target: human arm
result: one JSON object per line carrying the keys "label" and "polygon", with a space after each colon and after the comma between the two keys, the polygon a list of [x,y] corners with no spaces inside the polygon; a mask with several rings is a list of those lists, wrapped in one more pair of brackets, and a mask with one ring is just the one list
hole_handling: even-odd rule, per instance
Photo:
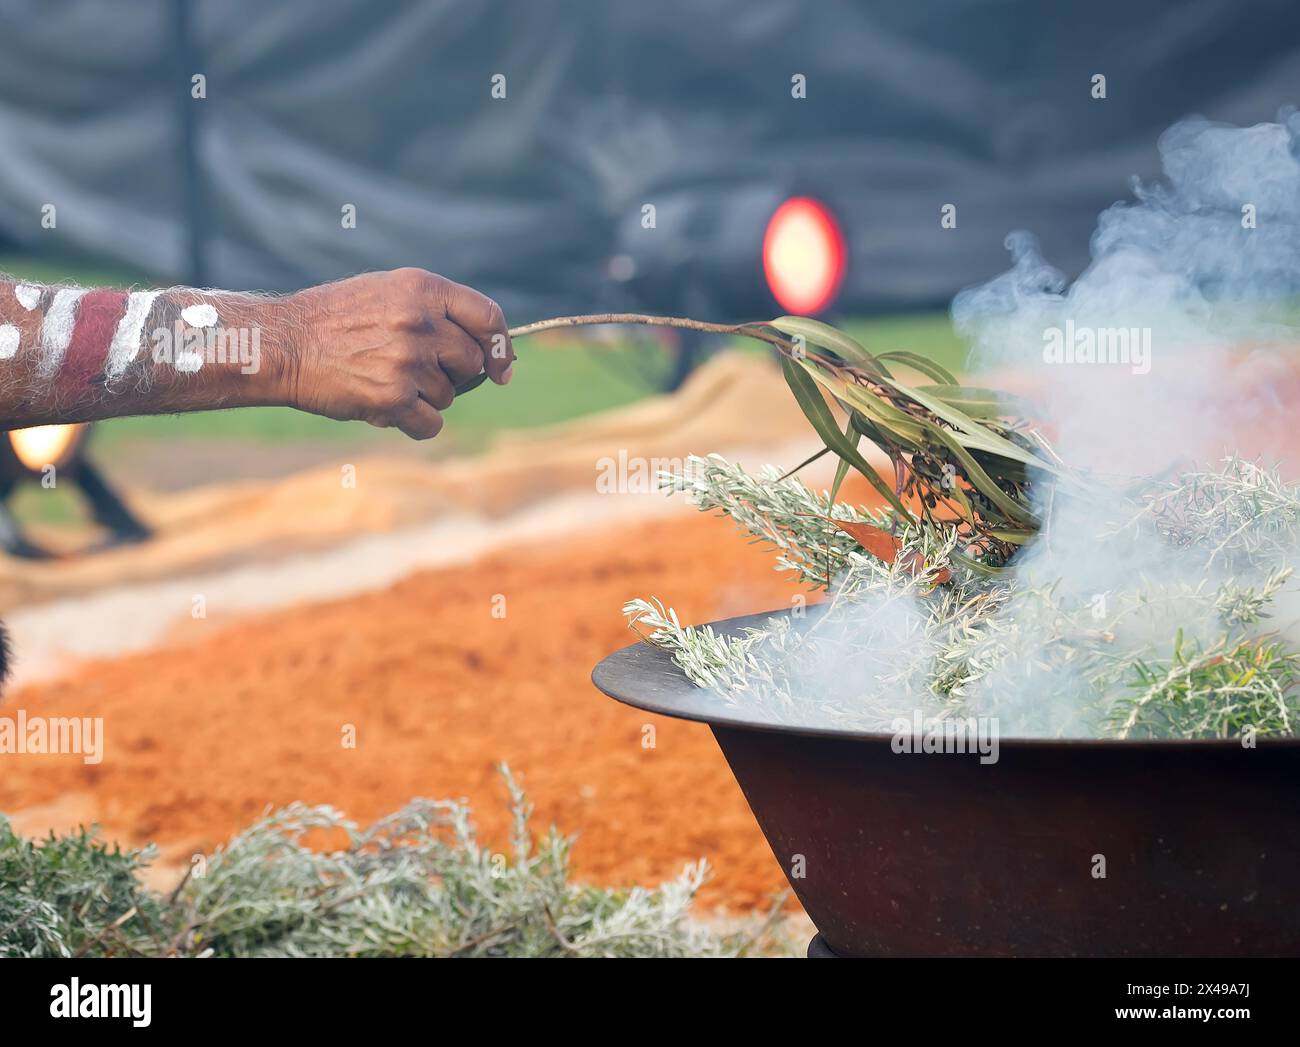
{"label": "human arm", "polygon": [[420,440],[437,435],[456,386],[483,371],[500,385],[508,380],[513,351],[501,309],[479,292],[422,270],[406,269],[364,275],[279,297],[184,288],[129,292],[37,285],[0,277],[0,428],[87,421],[124,415],[168,413],[235,407],[284,405],[341,420],[360,419],[379,426],[393,426]]}

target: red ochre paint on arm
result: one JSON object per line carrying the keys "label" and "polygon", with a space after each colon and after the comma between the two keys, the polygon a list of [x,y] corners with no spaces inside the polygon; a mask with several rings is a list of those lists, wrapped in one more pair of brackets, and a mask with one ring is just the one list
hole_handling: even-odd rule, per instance
{"label": "red ochre paint on arm", "polygon": [[127,292],[108,290],[92,290],[85,294],[78,304],[78,313],[73,332],[57,381],[61,390],[74,394],[87,387],[103,367],[108,348],[125,308]]}

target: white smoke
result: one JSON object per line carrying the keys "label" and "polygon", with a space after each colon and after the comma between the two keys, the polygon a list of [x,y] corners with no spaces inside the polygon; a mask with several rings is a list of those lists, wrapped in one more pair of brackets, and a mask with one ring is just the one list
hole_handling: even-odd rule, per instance
{"label": "white smoke", "polygon": [[[1013,268],[989,283],[960,292],[951,307],[955,328],[970,339],[977,364],[1011,371],[1038,396],[1055,431],[1055,445],[1066,460],[1108,471],[1151,475],[1192,456],[1223,452],[1251,413],[1284,407],[1270,390],[1280,375],[1276,356],[1248,355],[1258,344],[1297,340],[1291,308],[1300,285],[1300,164],[1297,160],[1300,114],[1287,109],[1277,122],[1242,129],[1193,118],[1171,127],[1158,141],[1165,179],[1154,185],[1133,184],[1134,201],[1115,204],[1101,215],[1091,243],[1091,263],[1072,284],[1042,258],[1032,235],[1018,231],[1007,238]],[[1103,332],[1141,331],[1151,350],[1146,373],[1129,361],[1087,362],[1046,362],[1044,352],[1066,330],[1093,335],[1093,358],[1102,357]]]}
{"label": "white smoke", "polygon": [[[988,385],[1016,384],[1039,403],[1056,451],[1064,461],[1118,490],[1126,481],[1214,463],[1262,434],[1288,432],[1287,384],[1295,371],[1277,345],[1300,345],[1294,314],[1300,282],[1300,116],[1287,109],[1277,122],[1239,129],[1192,118],[1169,129],[1158,142],[1165,178],[1155,185],[1133,184],[1133,200],[1115,204],[1100,216],[1087,269],[1071,283],[1040,256],[1033,236],[1022,232],[1007,237],[1013,266],[1003,275],[957,295],[952,310],[955,327],[971,341],[975,360],[995,372]],[[989,646],[988,671],[962,687],[966,710],[999,719],[1004,736],[1073,736],[1096,733],[1097,665],[1168,657],[1177,631],[1188,645],[1209,645],[1224,631],[1216,595],[1224,585],[1264,586],[1277,568],[1296,562],[1295,549],[1279,548],[1249,566],[1207,559],[1205,548],[1178,548],[1148,530],[1115,526],[1133,504],[1099,495],[1073,498],[1059,490],[1038,507],[1044,524],[1038,537],[1013,562],[1013,594],[979,628]],[[915,604],[903,602],[893,628],[881,621],[897,604],[868,592],[863,603],[839,602],[819,620],[817,645],[797,658],[768,647],[769,667],[784,674],[802,722],[847,724],[868,709],[854,709],[870,678],[891,681],[857,725],[874,730],[887,717],[934,710],[934,696],[914,679],[917,662],[933,663],[954,638],[927,634]],[[1293,585],[1275,597],[1279,632],[1296,642],[1300,598]],[[885,648],[868,663],[862,659],[864,631]]]}
{"label": "white smoke", "polygon": [[[1091,263],[1072,284],[1042,259],[1032,236],[1019,232],[1007,238],[1014,265],[1005,275],[957,295],[952,310],[955,327],[970,339],[976,361],[1021,381],[1042,406],[1055,448],[1066,462],[1114,480],[1193,466],[1251,444],[1253,429],[1270,435],[1286,429],[1284,393],[1293,371],[1274,343],[1300,344],[1292,313],[1300,286],[1300,116],[1287,109],[1277,122],[1239,129],[1192,118],[1167,130],[1158,143],[1166,179],[1156,185],[1133,184],[1134,201],[1117,203],[1101,215],[1091,243]],[[1206,568],[1203,550],[1181,551],[1136,533],[1117,534],[1095,503],[1061,498],[1040,507],[1045,526],[1037,541],[1014,561],[1018,594],[1002,613],[1015,626],[1019,650],[968,695],[976,713],[999,713],[1016,733],[1070,733],[1088,693],[1080,667],[1054,657],[1052,629],[1038,628],[1044,609],[1033,595],[1049,583],[1060,600],[1098,607],[1097,624],[1115,650],[1154,658],[1167,657],[1176,628],[1192,643],[1207,643],[1220,627],[1212,605],[1182,599],[1190,591],[1212,592],[1231,578],[1222,569]],[[1143,331],[1149,339],[1148,367],[1102,356],[1099,331]],[[1094,332],[1091,354],[1086,335],[1076,336],[1074,360],[1061,359],[1056,331]],[[1290,590],[1277,598],[1281,607],[1295,606]],[[1256,586],[1264,581],[1258,576],[1236,580]],[[1262,448],[1282,458],[1285,447]]]}

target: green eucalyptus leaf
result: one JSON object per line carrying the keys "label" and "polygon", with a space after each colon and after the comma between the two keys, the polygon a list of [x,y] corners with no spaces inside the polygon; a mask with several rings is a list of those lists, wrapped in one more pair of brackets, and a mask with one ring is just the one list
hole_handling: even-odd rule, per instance
{"label": "green eucalyptus leaf", "polygon": [[909,520],[914,519],[892,489],[862,456],[855,445],[840,430],[816,383],[811,379],[803,366],[782,354],[781,363],[784,376],[799,406],[825,445],[860,472],[899,514]]}
{"label": "green eucalyptus leaf", "polygon": [[888,371],[877,361],[876,357],[855,340],[837,329],[819,321],[804,317],[783,316],[771,321],[771,325],[785,334],[802,338],[809,344],[829,349],[846,362],[859,366],[881,375],[887,375]]}
{"label": "green eucalyptus leaf", "polygon": [[956,428],[961,446],[970,449],[978,449],[1003,456],[1058,476],[1062,473],[1055,464],[1042,459],[983,426],[958,409],[950,406],[940,399],[908,386],[888,376],[880,375],[879,379],[905,396],[913,400]]}
{"label": "green eucalyptus leaf", "polygon": [[1034,418],[1039,412],[1030,402],[1014,395],[995,390],[951,384],[917,386],[917,391],[939,399],[974,419],[1011,418]]}
{"label": "green eucalyptus leaf", "polygon": [[875,355],[878,361],[897,361],[931,378],[935,381],[949,387],[958,387],[958,380],[948,370],[929,358],[913,352],[902,350],[895,350]]}
{"label": "green eucalyptus leaf", "polygon": [[1039,521],[1032,511],[1018,502],[1000,488],[952,433],[935,425],[932,430],[962,465],[968,481],[986,498],[1010,518],[1019,523],[1036,527]]}

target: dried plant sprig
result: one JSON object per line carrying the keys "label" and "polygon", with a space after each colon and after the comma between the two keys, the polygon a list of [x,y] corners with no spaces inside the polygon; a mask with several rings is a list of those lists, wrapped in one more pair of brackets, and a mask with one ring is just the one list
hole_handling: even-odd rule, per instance
{"label": "dried plant sprig", "polygon": [[[992,577],[961,569],[953,557],[958,536],[924,524],[899,533],[930,571],[918,577],[899,560],[890,565],[852,549],[837,550],[838,579],[828,608],[809,609],[806,622],[780,618],[733,638],[707,628],[685,627],[658,602],[633,601],[624,609],[699,685],[713,687],[726,699],[788,722],[888,730],[890,718],[913,706],[931,715],[998,715],[1007,734],[1221,737],[1249,729],[1260,735],[1294,732],[1300,713],[1300,674],[1291,642],[1266,628],[1275,601],[1291,588],[1300,517],[1287,507],[1300,503],[1300,488],[1281,483],[1274,474],[1230,459],[1219,474],[1194,473],[1138,494],[1140,525],[1163,527],[1167,512],[1181,522],[1174,536],[1184,568],[1168,577],[1138,578],[1099,604],[1086,593],[1066,591],[1052,577],[1036,584],[1026,574]],[[756,478],[715,456],[692,462],[670,482],[701,507],[722,511],[757,537],[777,545],[781,565],[816,583],[811,565],[827,554],[825,520],[870,514],[856,507],[833,504],[771,469]],[[1178,632],[1167,660],[1155,655],[1171,634],[1171,621],[1193,625]],[[956,565],[946,584],[934,585],[935,571]],[[1211,572],[1229,560],[1235,573]],[[1257,520],[1248,506],[1268,507]]]}
{"label": "dried plant sprig", "polygon": [[[179,951],[211,950],[220,955],[587,955],[692,955],[726,950],[721,942],[686,919],[691,900],[708,872],[704,862],[688,864],[681,877],[652,892],[638,887],[617,894],[568,883],[570,840],[552,829],[536,840],[528,829],[532,810],[516,780],[502,767],[510,797],[513,831],[509,858],[480,843],[467,806],[458,802],[418,800],[363,831],[330,809],[294,805],[244,831],[210,857],[205,877],[189,882],[180,899],[190,910]],[[303,844],[304,833],[317,828],[344,829],[350,841],[344,850],[322,853]]]}
{"label": "dried plant sprig", "polygon": [[1163,540],[1175,546],[1199,545],[1208,548],[1207,565],[1220,561],[1229,567],[1235,562],[1257,563],[1264,559],[1274,563],[1294,554],[1296,537],[1300,529],[1300,493],[1295,486],[1286,484],[1278,471],[1234,456],[1224,458],[1218,471],[1187,471],[1173,480],[1145,486],[1138,500],[1138,510],[1129,525],[1150,527]]}
{"label": "dried plant sprig", "polygon": [[1294,693],[1300,677],[1300,656],[1275,640],[1245,640],[1234,644],[1222,639],[1206,647],[1187,642],[1180,629],[1175,638],[1171,657],[1165,662],[1134,660],[1133,692],[1112,704],[1108,716],[1108,732],[1119,738],[1156,738],[1161,737],[1216,738],[1241,737],[1246,730],[1258,735],[1294,735],[1299,708]]}
{"label": "dried plant sprig", "polygon": [[826,587],[829,579],[841,573],[850,554],[861,549],[858,542],[834,522],[864,523],[884,529],[894,524],[887,512],[835,502],[828,491],[814,492],[793,476],[784,476],[773,466],[767,466],[754,476],[717,454],[688,457],[683,470],[661,474],[661,483],[666,489],[685,493],[700,511],[718,511],[732,519],[756,539],[774,547],[778,554],[777,569],[795,572],[801,582],[816,587]]}
{"label": "dried plant sprig", "polygon": [[675,662],[687,673],[689,678],[700,686],[717,689],[720,693],[731,694],[745,687],[750,673],[759,669],[758,663],[750,653],[750,649],[763,638],[763,630],[751,629],[740,637],[723,636],[708,625],[683,627],[674,609],[667,608],[657,599],[632,599],[621,608],[630,628],[641,638],[673,654]]}
{"label": "dried plant sprig", "polygon": [[[532,809],[516,779],[504,768],[513,827],[508,855],[494,852],[479,840],[466,804],[416,800],[364,830],[329,807],[298,804],[268,814],[209,857],[203,875],[188,877],[169,898],[148,890],[138,878],[154,852],[124,852],[97,842],[90,831],[34,842],[18,837],[0,816],[0,956],[727,956],[790,951],[777,920],[745,919],[724,930],[691,918],[691,904],[708,871],[704,861],[687,864],[681,875],[657,888],[611,889],[573,884],[568,877],[571,840],[551,829],[538,840],[529,829]],[[318,830],[346,836],[347,845],[334,851],[307,846],[303,837]]]}

